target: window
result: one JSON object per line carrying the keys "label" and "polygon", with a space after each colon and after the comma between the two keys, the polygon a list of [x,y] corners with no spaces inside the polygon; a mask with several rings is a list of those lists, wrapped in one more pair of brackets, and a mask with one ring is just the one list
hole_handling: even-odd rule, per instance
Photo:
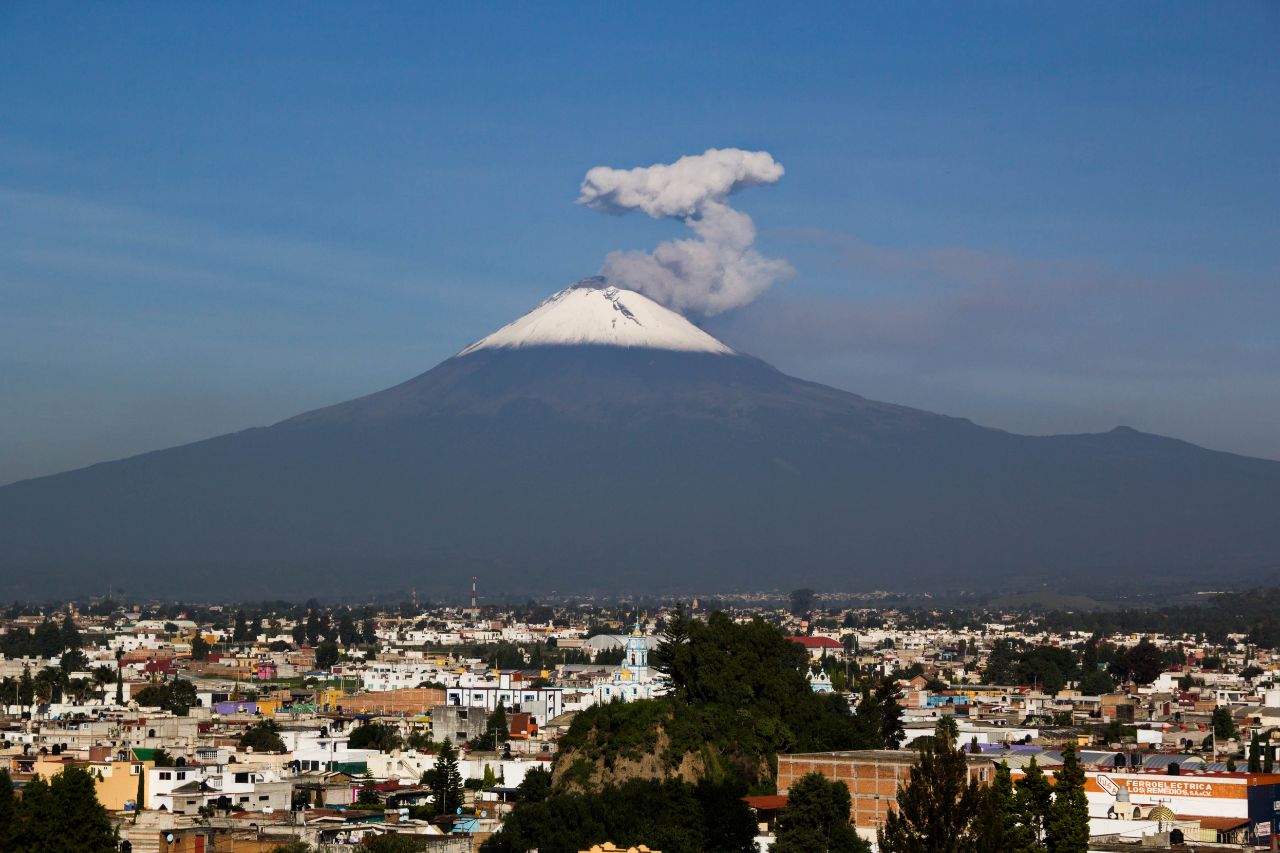
{"label": "window", "polygon": [[141,765],[135,765],[130,765],[130,775],[140,775]]}
{"label": "window", "polygon": [[168,771],[161,771],[159,774],[159,778],[162,780],[168,780],[172,779],[172,773]]}
{"label": "window", "polygon": [[257,798],[261,802],[270,800],[269,799],[269,795],[261,795]]}
{"label": "window", "polygon": [[244,803],[245,803],[249,802],[250,798],[248,795],[239,797],[239,802]]}
{"label": "window", "polygon": [[[234,774],[234,781],[237,783],[247,783],[249,780],[249,772],[238,772]],[[314,767],[310,769],[315,769]]]}
{"label": "window", "polygon": [[176,777],[179,780],[186,780],[186,775],[185,770],[181,772],[177,772]]}

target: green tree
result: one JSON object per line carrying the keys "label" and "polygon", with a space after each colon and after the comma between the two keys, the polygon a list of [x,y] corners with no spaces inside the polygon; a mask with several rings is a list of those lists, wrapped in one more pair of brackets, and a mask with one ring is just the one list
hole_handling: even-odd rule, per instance
{"label": "green tree", "polygon": [[690,621],[682,606],[678,606],[665,627],[660,640],[652,655],[652,664],[655,670],[665,677],[675,695],[684,701],[688,699],[687,689],[691,678],[688,668],[691,655],[688,646],[690,639]]}
{"label": "green tree", "polygon": [[463,780],[458,767],[457,752],[451,743],[446,740],[442,745],[434,764],[435,778],[432,787],[433,801],[441,814],[450,814],[463,803]]}
{"label": "green tree", "polygon": [[1045,837],[1048,853],[1086,853],[1089,839],[1089,824],[1088,803],[1084,788],[1085,784],[1085,774],[1078,762],[1074,746],[1068,745],[1063,752],[1063,766],[1054,772],[1056,783],[1054,787],[1052,802],[1045,820]]}
{"label": "green tree", "polygon": [[0,850],[7,849],[6,843],[10,836],[18,805],[15,797],[12,779],[7,768],[0,768]]}
{"label": "green tree", "polygon": [[1027,830],[1032,845],[1029,849],[1036,851],[1043,849],[1039,843],[1043,836],[1045,819],[1051,806],[1052,787],[1033,756],[1024,770],[1024,775],[1016,782],[1016,801],[1021,823]]}
{"label": "green tree", "polygon": [[1252,773],[1261,772],[1261,754],[1262,748],[1259,733],[1256,729],[1251,736],[1249,749],[1249,753],[1247,767],[1248,772]]}
{"label": "green tree", "polygon": [[1112,692],[1115,688],[1114,683],[1108,674],[1100,670],[1095,669],[1085,672],[1079,683],[1079,690],[1086,695],[1099,695]]}
{"label": "green tree", "polygon": [[170,712],[177,716],[187,716],[189,709],[197,704],[198,700],[195,686],[190,680],[175,678],[169,682],[155,682],[134,693],[133,698],[140,706],[157,707]]}
{"label": "green tree", "polygon": [[1214,736],[1221,741],[1225,741],[1235,737],[1238,732],[1230,708],[1226,706],[1220,706],[1214,709],[1212,717],[1212,725]]}
{"label": "green tree", "polygon": [[191,645],[191,658],[195,661],[207,661],[210,651],[210,644],[201,636],[197,634],[192,640]]}
{"label": "green tree", "polygon": [[973,827],[979,803],[979,788],[969,777],[968,762],[963,750],[956,748],[954,735],[943,724],[951,718],[944,718],[938,725],[934,737],[920,740],[919,753],[908,780],[899,785],[896,810],[892,811],[878,834],[880,850],[884,853],[972,853],[976,850]]}
{"label": "green tree", "polygon": [[239,643],[250,641],[254,639],[254,634],[251,630],[244,609],[237,611],[235,615],[233,634],[233,641]]}
{"label": "green tree", "polygon": [[256,752],[281,753],[286,751],[286,746],[279,734],[280,730],[279,725],[273,720],[265,719],[257,722],[246,729],[239,741],[239,747],[244,748],[251,748]]}
{"label": "green tree", "polygon": [[403,742],[400,734],[394,727],[377,722],[369,722],[358,727],[349,734],[348,745],[350,749],[375,749],[381,752],[389,752],[402,747]]}
{"label": "green tree", "polygon": [[82,639],[78,628],[70,614],[65,616],[60,629],[61,639],[61,645],[64,650],[79,650],[82,646]]}
{"label": "green tree", "polygon": [[1029,829],[1023,822],[1007,764],[1003,762],[997,767],[991,784],[981,790],[980,803],[974,825],[975,848],[981,853],[989,851],[1003,853],[1037,853],[1041,848]]}
{"label": "green tree", "polygon": [[775,850],[782,853],[869,853],[870,845],[858,836],[849,821],[851,799],[847,786],[842,782],[828,779],[820,774],[812,773],[801,778],[789,789],[786,808],[779,815]]}
{"label": "green tree", "polygon": [[340,659],[340,654],[337,642],[328,640],[319,644],[316,649],[315,658],[316,667],[320,669],[330,670]]}
{"label": "green tree", "polygon": [[995,641],[984,672],[984,680],[990,684],[1002,685],[1017,684],[1015,669],[1016,658],[1010,641],[1001,639]]}
{"label": "green tree", "polygon": [[104,807],[97,801],[95,781],[87,771],[77,765],[69,765],[53,777],[50,783],[50,791],[59,813],[59,846],[48,848],[53,853],[62,850],[88,853],[116,850],[117,838],[115,828]]}
{"label": "green tree", "polygon": [[533,768],[527,772],[523,780],[517,788],[520,802],[525,803],[536,803],[545,801],[550,793],[552,776],[548,770],[541,768]]}
{"label": "green tree", "polygon": [[116,832],[106,810],[97,800],[94,780],[85,769],[72,765],[66,767],[46,782],[41,778],[33,779],[24,789],[22,799],[13,811],[7,843],[2,849],[16,853],[103,853],[116,850]]}
{"label": "green tree", "polygon": [[880,713],[880,741],[885,748],[895,749],[905,737],[905,733],[902,720],[904,711],[898,701],[899,688],[891,678],[881,678],[877,685],[874,696]]}
{"label": "green tree", "polygon": [[488,716],[485,731],[470,743],[471,749],[497,749],[499,744],[509,741],[510,737],[509,725],[503,703],[499,702],[494,711]]}

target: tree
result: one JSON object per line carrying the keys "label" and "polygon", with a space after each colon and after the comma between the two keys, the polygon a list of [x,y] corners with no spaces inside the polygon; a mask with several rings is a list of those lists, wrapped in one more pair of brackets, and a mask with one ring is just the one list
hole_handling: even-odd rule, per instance
{"label": "tree", "polygon": [[1068,745],[1063,752],[1063,767],[1053,773],[1056,781],[1053,793],[1053,798],[1045,820],[1045,836],[1048,853],[1086,853],[1089,839],[1089,824],[1088,803],[1084,788],[1085,784],[1085,774],[1078,762],[1074,746]]}
{"label": "tree", "polygon": [[319,644],[316,650],[315,657],[315,662],[318,669],[330,669],[340,660],[340,653],[336,642],[332,641],[326,641]]}
{"label": "tree", "polygon": [[655,670],[665,677],[674,693],[681,698],[687,700],[687,688],[690,678],[688,671],[690,651],[687,647],[690,640],[690,621],[682,606],[678,606],[668,622],[653,654],[651,662]]}
{"label": "tree", "polygon": [[104,807],[97,802],[94,779],[84,769],[70,764],[46,782],[38,777],[25,786],[22,799],[13,810],[7,842],[3,849],[17,853],[104,853],[116,850],[116,832]]}
{"label": "tree", "polygon": [[1212,717],[1212,727],[1215,738],[1221,741],[1230,740],[1236,736],[1237,730],[1230,708],[1226,706],[1215,707]]}
{"label": "tree", "polygon": [[193,661],[204,661],[208,660],[210,649],[210,644],[201,636],[197,634],[192,640],[191,645],[191,657]]}
{"label": "tree", "polygon": [[1086,695],[1099,695],[1112,692],[1114,688],[1114,683],[1108,674],[1100,670],[1095,669],[1085,672],[1079,683],[1079,690]]}
{"label": "tree", "polygon": [[177,716],[187,716],[189,709],[197,704],[198,699],[195,687],[192,681],[176,678],[169,682],[159,682],[150,684],[135,693],[133,698],[140,706],[157,707],[170,712]]}
{"label": "tree", "polygon": [[1052,789],[1049,782],[1033,756],[1024,771],[1024,775],[1016,782],[1016,800],[1020,823],[1027,828],[1030,839],[1034,846],[1027,849],[1039,850],[1044,849],[1038,844],[1042,837],[1045,819],[1051,805]]}
{"label": "tree", "polygon": [[352,749],[375,749],[381,752],[389,752],[402,747],[403,743],[400,734],[394,727],[376,722],[369,722],[353,730],[348,739],[348,747]]}
{"label": "tree", "polygon": [[34,681],[31,674],[29,666],[24,665],[23,671],[17,683],[18,703],[20,705],[29,706],[34,702],[35,694]]}
{"label": "tree", "polygon": [[876,688],[875,699],[880,711],[880,735],[884,748],[896,749],[905,736],[902,720],[904,711],[898,701],[899,688],[891,678],[881,678]]}
{"label": "tree", "polygon": [[82,638],[76,625],[70,614],[65,616],[60,629],[62,650],[79,650],[82,646]]}
{"label": "tree", "polygon": [[552,774],[547,770],[542,768],[533,768],[527,772],[523,780],[518,787],[519,800],[523,803],[539,803],[547,799],[551,789]]}
{"label": "tree", "polygon": [[1247,769],[1250,773],[1261,772],[1261,752],[1262,748],[1259,733],[1256,729],[1252,735],[1250,741]]}
{"label": "tree", "polygon": [[360,792],[357,799],[357,804],[364,806],[380,806],[383,802],[377,791],[376,783],[370,772],[366,771]]}
{"label": "tree", "polygon": [[45,849],[53,851],[116,851],[116,831],[105,809],[97,800],[95,781],[85,769],[75,765],[69,765],[53,777],[50,783],[50,792],[59,812],[59,845]]}
{"label": "tree", "polygon": [[233,641],[239,643],[254,640],[254,635],[251,631],[247,619],[246,614],[244,610],[238,610],[235,615],[233,634]]}
{"label": "tree", "polygon": [[357,629],[354,620],[349,612],[343,612],[339,619],[338,632],[338,639],[341,644],[348,647],[358,645],[361,639],[361,634]]}
{"label": "tree", "polygon": [[470,745],[472,749],[498,749],[498,744],[508,742],[510,738],[509,725],[504,706],[501,701],[487,719],[485,732],[472,741]]}
{"label": "tree", "polygon": [[7,849],[6,843],[9,838],[18,806],[11,777],[7,768],[0,768],[0,849]]}
{"label": "tree", "polygon": [[810,611],[815,593],[814,590],[806,588],[794,589],[789,593],[790,611],[793,616],[802,616]]}
{"label": "tree", "polygon": [[256,752],[262,752],[281,753],[286,751],[286,746],[279,734],[281,727],[273,720],[265,719],[255,723],[246,729],[239,741],[239,747],[244,748],[251,748]]}
{"label": "tree", "polygon": [[858,836],[849,821],[851,799],[847,786],[843,782],[828,779],[818,773],[810,773],[799,780],[789,789],[786,806],[779,816],[775,850],[781,853],[869,853],[870,845]]}
{"label": "tree", "polygon": [[1110,672],[1118,678],[1131,680],[1140,685],[1148,684],[1155,680],[1164,669],[1165,661],[1159,650],[1145,636],[1140,642],[1131,648],[1118,650],[1110,665]]}
{"label": "tree", "polygon": [[976,849],[981,853],[988,851],[1004,853],[1032,853],[1040,849],[1029,828],[1023,823],[1007,764],[1003,760],[996,770],[991,784],[981,790],[979,807],[974,823],[974,836]]}
{"label": "tree", "polygon": [[33,639],[36,655],[42,658],[51,658],[59,655],[66,648],[63,644],[63,635],[58,625],[51,620],[45,619],[34,631]]}
{"label": "tree", "polygon": [[879,848],[884,853],[972,853],[976,850],[972,825],[977,813],[979,791],[976,783],[970,779],[965,752],[955,747],[955,737],[943,724],[949,717],[939,723],[933,738],[921,739],[918,756],[908,780],[898,786],[897,811],[892,811],[878,834]]}
{"label": "tree", "polygon": [[463,780],[459,771],[456,751],[450,742],[446,740],[442,745],[433,768],[436,774],[432,790],[434,802],[441,814],[448,814],[463,803]]}
{"label": "tree", "polygon": [[1002,639],[996,641],[989,656],[984,674],[984,679],[987,683],[1000,685],[1017,683],[1017,678],[1014,667],[1016,660],[1011,642]]}

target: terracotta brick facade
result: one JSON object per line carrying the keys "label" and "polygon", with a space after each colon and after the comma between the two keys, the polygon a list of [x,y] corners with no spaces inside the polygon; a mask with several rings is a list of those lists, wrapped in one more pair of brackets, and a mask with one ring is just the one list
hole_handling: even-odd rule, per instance
{"label": "terracotta brick facade", "polygon": [[[866,750],[842,752],[778,755],[778,794],[786,794],[794,783],[807,774],[816,772],[828,778],[844,782],[851,794],[851,820],[857,828],[874,829],[882,826],[890,810],[896,807],[897,787],[909,778],[917,753],[907,750]],[[991,775],[990,760],[971,759],[970,775],[978,783],[986,783]]]}

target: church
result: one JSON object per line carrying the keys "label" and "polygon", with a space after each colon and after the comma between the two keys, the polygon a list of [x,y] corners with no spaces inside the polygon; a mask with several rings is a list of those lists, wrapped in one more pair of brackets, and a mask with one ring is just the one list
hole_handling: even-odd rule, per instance
{"label": "church", "polygon": [[623,662],[608,677],[597,680],[592,687],[596,703],[618,701],[626,702],[657,697],[665,693],[667,689],[665,681],[660,674],[650,669],[648,662],[651,637],[645,635],[637,622],[631,633],[625,638]]}

